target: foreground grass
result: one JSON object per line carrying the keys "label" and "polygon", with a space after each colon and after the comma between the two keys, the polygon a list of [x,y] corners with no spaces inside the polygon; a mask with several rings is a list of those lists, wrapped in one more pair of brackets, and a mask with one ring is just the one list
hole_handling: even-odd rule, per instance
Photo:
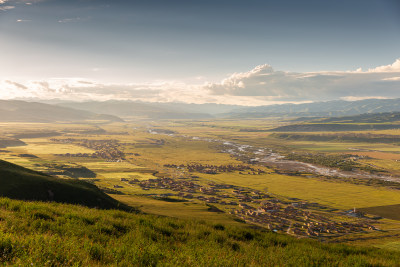
{"label": "foreground grass", "polygon": [[137,266],[256,266],[286,265],[291,266],[317,266],[321,265],[338,266],[394,266],[400,262],[400,254],[388,250],[368,248],[358,248],[342,245],[323,244],[309,240],[298,240],[288,236],[242,227],[227,226],[200,221],[182,220],[151,215],[130,213],[113,210],[97,210],[78,206],[52,203],[26,202],[0,198],[0,262],[5,264],[29,266],[98,266],[102,265]]}

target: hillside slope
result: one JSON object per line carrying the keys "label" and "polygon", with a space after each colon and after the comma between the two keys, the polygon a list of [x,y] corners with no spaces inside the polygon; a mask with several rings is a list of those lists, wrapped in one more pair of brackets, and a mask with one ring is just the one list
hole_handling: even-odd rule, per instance
{"label": "hillside slope", "polygon": [[109,208],[125,207],[119,203],[119,202],[105,194],[95,186],[91,184],[77,180],[60,179],[27,169],[17,165],[4,161],[0,160],[0,196],[7,197],[15,199],[28,200],[52,201],[66,203],[85,205],[90,207]]}
{"label": "hillside slope", "polygon": [[136,214],[113,210],[100,210],[70,205],[16,201],[0,197],[0,263],[16,266],[161,266],[397,266],[400,261],[400,253],[383,249],[354,247],[343,245],[322,243],[311,240],[299,239],[286,235],[251,228],[244,224],[240,226],[231,226],[202,221],[186,220],[143,214]]}
{"label": "hillside slope", "polygon": [[327,123],[325,122],[342,123],[383,123],[396,122],[400,122],[400,112],[387,112],[383,113],[366,113],[358,115],[350,116],[334,117],[321,119],[315,121]]}
{"label": "hillside slope", "polygon": [[349,116],[367,113],[373,113],[396,112],[400,111],[400,99],[366,99],[368,100],[350,101],[338,100],[322,102],[318,102],[298,104],[286,104],[250,107],[239,108],[226,115],[235,118],[258,118],[272,116],[283,115],[295,117],[299,117],[303,116],[308,117],[314,117],[319,116],[323,117],[338,116]]}
{"label": "hillside slope", "polygon": [[12,100],[0,100],[0,121],[5,122],[54,122],[59,121],[68,122],[92,120],[118,121],[122,121],[121,119],[113,115],[97,114],[92,112],[65,107],[41,103]]}
{"label": "hillside slope", "polygon": [[[276,132],[306,132],[329,131],[352,131],[375,130],[379,130],[400,129],[400,112],[386,112],[384,113],[367,113],[358,115],[324,118],[320,118],[312,120],[308,120],[308,122],[304,123],[281,126],[270,130]],[[307,121],[304,117],[302,120]]]}
{"label": "hillside slope", "polygon": [[363,124],[341,123],[307,123],[303,124],[297,124],[281,126],[267,131],[278,132],[316,132],[333,131],[331,132],[340,131],[362,131],[381,130],[400,129],[400,124]]}
{"label": "hillside slope", "polygon": [[69,102],[59,103],[60,106],[84,110],[97,113],[105,113],[123,117],[138,117],[156,119],[194,119],[211,118],[212,116],[202,110],[197,112],[195,108],[187,108],[188,105],[176,103],[151,103],[127,101],[113,101],[97,102],[94,101],[90,102],[85,102],[81,103],[77,102]]}

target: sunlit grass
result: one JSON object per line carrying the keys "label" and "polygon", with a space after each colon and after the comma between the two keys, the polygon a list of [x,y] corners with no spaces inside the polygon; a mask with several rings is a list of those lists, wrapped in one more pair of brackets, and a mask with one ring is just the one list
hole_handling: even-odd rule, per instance
{"label": "sunlit grass", "polygon": [[16,201],[2,198],[0,202],[0,262],[6,265],[61,266],[156,266],[160,265],[177,266],[319,266],[395,266],[400,260],[400,255],[387,249],[359,248],[342,245],[330,245],[308,240],[298,240],[292,237],[253,229],[243,226],[238,226],[201,220],[185,220],[141,214],[133,214],[121,211],[88,209],[80,206]]}

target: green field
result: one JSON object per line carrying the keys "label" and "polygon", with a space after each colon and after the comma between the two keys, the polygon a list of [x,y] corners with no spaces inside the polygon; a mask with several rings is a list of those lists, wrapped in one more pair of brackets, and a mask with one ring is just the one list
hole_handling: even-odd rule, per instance
{"label": "green field", "polygon": [[380,205],[388,205],[400,203],[400,192],[397,190],[391,190],[366,186],[343,183],[328,182],[314,179],[274,174],[270,174],[253,176],[234,174],[223,174],[219,175],[202,175],[204,178],[215,181],[249,187],[261,190],[267,190],[272,193],[283,196],[302,199],[323,204],[334,208],[345,209],[350,209],[354,207],[360,208],[369,207],[373,204]]}
{"label": "green field", "polygon": [[[194,199],[183,202],[171,202],[154,199],[151,195],[174,194],[178,192],[167,189],[153,188],[145,190],[136,184],[130,184],[122,179],[144,181],[158,177],[185,178],[204,186],[211,182],[232,185],[262,191],[282,199],[297,199],[318,204],[341,211],[357,208],[365,208],[400,204],[400,192],[388,186],[359,184],[352,182],[346,182],[341,179],[324,179],[308,174],[287,175],[276,172],[274,168],[259,166],[266,173],[254,175],[241,174],[237,171],[209,174],[165,167],[166,164],[184,165],[189,164],[216,165],[220,166],[246,164],[243,160],[221,151],[221,143],[209,142],[192,137],[210,138],[246,144],[262,148],[268,148],[278,152],[296,151],[296,153],[325,153],[329,155],[339,155],[343,153],[369,153],[369,158],[359,158],[358,163],[376,166],[385,170],[392,175],[397,175],[400,171],[399,164],[394,156],[398,151],[397,144],[333,142],[318,142],[295,140],[281,140],[271,137],[269,132],[263,132],[276,126],[288,124],[287,121],[280,122],[275,119],[269,120],[248,120],[240,121],[226,120],[190,121],[182,120],[158,122],[152,122],[151,129],[162,129],[174,131],[174,135],[152,134],[148,132],[148,123],[124,123],[102,124],[103,133],[90,134],[90,131],[98,130],[100,126],[92,126],[60,124],[32,124],[26,125],[4,124],[3,133],[5,137],[23,133],[40,135],[43,128],[56,132],[57,136],[53,136],[21,139],[28,145],[16,147],[9,147],[0,153],[0,158],[37,170],[54,174],[65,168],[86,168],[96,174],[93,178],[80,177],[104,189],[115,190],[121,194],[112,194],[113,197],[131,206],[138,207],[148,213],[185,219],[193,218],[236,225],[235,216],[227,214],[228,209],[221,205],[215,204],[226,213],[210,212],[204,202],[196,199],[200,194],[195,194]],[[77,143],[55,143],[51,138],[81,140],[117,140],[115,148],[125,154],[125,160],[111,160],[104,158],[67,157],[54,154],[95,153],[99,148],[91,148],[82,146]],[[364,242],[359,238],[346,242],[367,245],[382,246],[393,241],[391,237],[386,238],[384,234],[366,234]],[[380,228],[393,229],[393,220],[377,222]],[[398,135],[398,130],[378,131],[383,134]],[[372,241],[372,236],[382,236],[380,242]],[[22,154],[31,154],[37,157],[23,157]],[[62,173],[58,177],[68,178],[68,174]],[[105,142],[104,151],[107,151],[107,141],[101,141]],[[378,153],[379,158],[374,158],[374,153]]]}
{"label": "green field", "polygon": [[205,217],[203,221],[178,219],[162,216],[135,214],[113,210],[106,211],[71,205],[16,201],[0,197],[0,262],[5,265],[40,266],[156,266],[160,265],[173,266],[263,266],[271,265],[278,266],[288,265],[293,266],[395,266],[400,261],[399,254],[385,249],[363,248],[334,244],[325,244],[310,240],[299,240],[289,236],[251,229],[245,225],[229,225],[207,222]]}
{"label": "green field", "polygon": [[202,203],[192,202],[170,202],[154,199],[147,197],[137,196],[117,195],[113,195],[113,197],[122,202],[134,207],[136,207],[142,211],[147,213],[171,217],[186,219],[204,220],[206,221],[231,225],[240,225],[232,216],[215,212],[209,211],[209,207]]}
{"label": "green field", "polygon": [[383,206],[369,207],[361,209],[361,211],[381,216],[387,218],[400,221],[400,205],[386,205],[388,206]]}

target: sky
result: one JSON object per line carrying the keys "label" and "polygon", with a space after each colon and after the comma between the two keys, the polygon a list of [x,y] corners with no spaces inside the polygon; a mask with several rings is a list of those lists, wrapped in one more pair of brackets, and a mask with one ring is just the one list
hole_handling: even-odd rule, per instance
{"label": "sky", "polygon": [[249,105],[260,105],[280,103],[298,103],[339,99],[352,100],[371,98],[400,98],[400,0],[337,0],[333,1],[309,0],[184,0],[130,0],[0,0],[0,99],[58,99],[84,101],[114,99],[169,102],[214,103]]}

